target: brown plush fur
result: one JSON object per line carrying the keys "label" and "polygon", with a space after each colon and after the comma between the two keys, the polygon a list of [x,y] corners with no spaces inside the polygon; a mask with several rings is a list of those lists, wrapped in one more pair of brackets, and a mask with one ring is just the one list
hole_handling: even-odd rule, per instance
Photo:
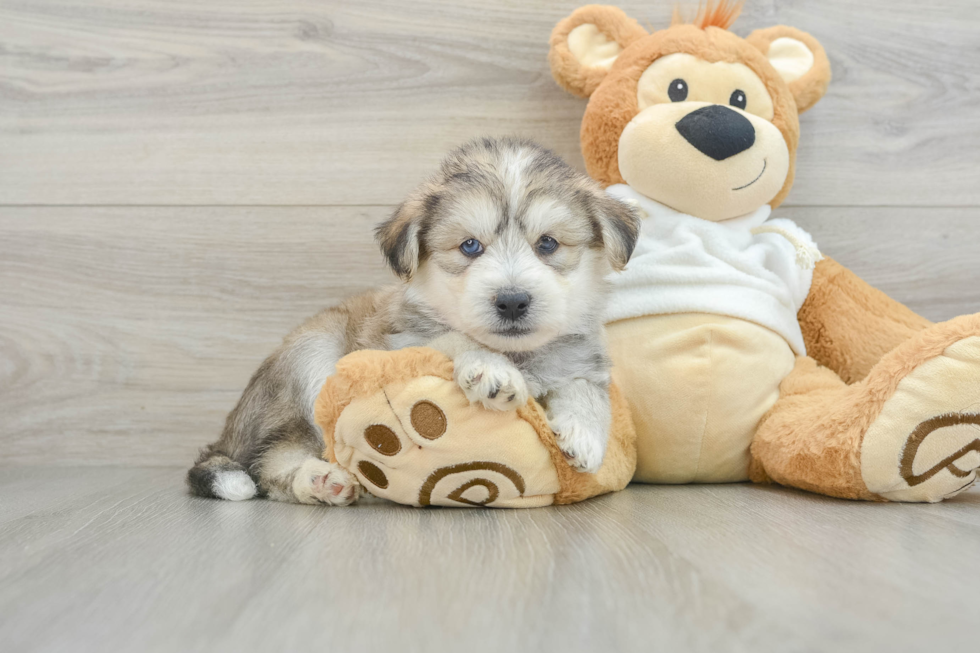
{"label": "brown plush fur", "polygon": [[541,408],[532,401],[525,407],[518,410],[518,415],[531,424],[550,453],[559,478],[561,490],[555,497],[555,504],[561,505],[578,502],[601,494],[624,489],[634,474],[637,459],[636,434],[626,399],[615,384],[610,384],[610,397],[613,421],[610,429],[610,439],[602,467],[596,474],[586,474],[576,471],[568,465],[551,432]]}
{"label": "brown plush fur", "polygon": [[798,316],[809,356],[841,377],[846,384],[854,383],[865,378],[877,362],[887,353],[919,332],[929,327],[932,323],[863,281],[859,277],[830,258],[824,258],[816,267],[810,292]]}
{"label": "brown plush fur", "polygon": [[799,134],[798,115],[792,93],[761,52],[733,33],[716,27],[701,29],[692,25],[679,25],[647,36],[622,53],[605,79],[592,95],[584,116],[581,131],[581,143],[588,173],[607,186],[625,182],[619,170],[618,150],[620,137],[627,124],[639,113],[637,88],[640,77],[653,61],[672,53],[688,53],[709,62],[743,63],[759,76],[773,99],[774,109],[773,123],[782,133],[790,153],[789,170],[782,189],[770,203],[774,207],[783,201],[793,183],[796,152]]}
{"label": "brown plush fur", "polygon": [[756,482],[774,482],[828,495],[851,499],[880,499],[867,490],[861,477],[860,451],[862,438],[904,378],[923,363],[941,355],[950,345],[980,333],[980,314],[963,316],[921,331],[885,355],[863,381],[848,386],[829,369],[820,367],[811,358],[801,358],[792,373],[781,384],[779,401],[763,420],[751,448],[750,478]]}
{"label": "brown plush fur", "polygon": [[[703,29],[710,27],[716,27],[727,30],[735,21],[741,13],[744,4],[744,0],[733,2],[726,0],[721,0],[716,4],[714,0],[709,0],[704,4],[699,4],[698,12],[691,24]],[[675,4],[672,20],[672,26],[684,23],[680,6]]]}
{"label": "brown plush fur", "polygon": [[323,431],[325,447],[324,458],[336,463],[333,452],[334,434],[336,423],[344,409],[355,397],[371,395],[389,384],[407,381],[420,376],[432,376],[453,381],[453,363],[449,358],[434,349],[426,348],[407,348],[394,353],[378,350],[358,350],[338,360],[334,375],[328,378],[315,403],[315,420]]}
{"label": "brown plush fur", "polygon": [[824,96],[831,79],[830,62],[822,45],[813,37],[805,32],[789,26],[775,26],[769,28],[757,30],[747,37],[746,41],[765,55],[769,50],[771,43],[779,38],[789,37],[803,42],[814,56],[813,66],[805,75],[787,85],[795,100],[798,113],[805,112]]}
{"label": "brown plush fur", "polygon": [[[350,354],[337,363],[335,374],[327,380],[315,404],[315,420],[324,433],[325,447],[324,457],[333,462],[337,461],[333,449],[337,421],[343,411],[355,398],[372,395],[390,384],[403,382],[423,376],[437,377],[453,384],[453,362],[435,349],[417,347],[393,351],[360,350]],[[613,418],[608,446],[602,467],[596,474],[581,473],[570,467],[558,446],[541,406],[532,399],[515,413],[515,419],[522,419],[531,424],[541,441],[548,450],[558,475],[561,490],[555,497],[555,504],[572,503],[605,493],[623,489],[631,480],[636,464],[635,431],[625,399],[614,385],[610,385],[610,394]]]}
{"label": "brown plush fur", "polygon": [[[810,358],[801,358],[792,373],[782,382],[780,399],[763,420],[752,447],[751,478],[758,482],[777,482],[833,496],[857,499],[881,499],[870,493],[862,480],[860,457],[863,437],[903,378],[962,338],[980,335],[980,315],[966,316],[936,326],[866,283],[829,258],[817,264],[809,297],[797,315]],[[810,35],[785,25],[760,29],[744,40],[726,30],[741,9],[741,2],[708,2],[693,24],[681,24],[676,11],[672,27],[634,39],[616,59],[609,71],[580,66],[565,46],[570,28],[590,21],[608,34],[633,20],[617,9],[591,6],[578,10],[559,25],[552,36],[553,73],[559,84],[591,98],[582,123],[581,144],[588,173],[606,185],[626,183],[619,169],[619,144],[624,129],[639,113],[637,86],[644,71],[658,58],[675,53],[688,53],[704,61],[740,63],[750,68],[762,81],[774,102],[774,123],[786,141],[791,159],[784,186],[770,203],[774,208],[784,200],[793,183],[799,129],[798,114],[812,107],[825,93],[831,77],[830,64],[822,45]],[[800,78],[787,83],[768,60],[771,43],[784,36],[800,41],[813,53],[813,66]]]}
{"label": "brown plush fur", "polygon": [[551,34],[549,60],[553,76],[566,91],[580,97],[589,97],[602,81],[607,71],[599,69],[587,68],[580,65],[568,47],[568,36],[572,30],[583,24],[594,24],[605,34],[624,48],[648,34],[634,19],[628,17],[623,11],[615,7],[596,5],[588,5],[576,10],[572,15],[558,23]]}
{"label": "brown plush fur", "polygon": [[827,368],[819,367],[812,358],[799,358],[795,368],[780,386],[780,399],[761,424],[751,447],[750,480],[759,483],[774,482],[828,495],[853,499],[873,499],[861,479],[859,454],[861,439],[870,422],[864,409],[867,402],[863,386],[846,386],[839,377]]}

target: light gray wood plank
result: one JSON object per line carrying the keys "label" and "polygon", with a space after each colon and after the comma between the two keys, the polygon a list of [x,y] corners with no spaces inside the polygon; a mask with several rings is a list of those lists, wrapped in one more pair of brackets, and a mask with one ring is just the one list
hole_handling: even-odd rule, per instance
{"label": "light gray wood plank", "polygon": [[146,470],[132,467],[120,467],[120,473],[103,474],[81,467],[59,467],[56,472],[38,466],[0,466],[0,527],[10,521],[52,510],[61,515],[63,509],[55,506],[65,501],[65,487],[70,486],[75,490],[70,499],[78,505],[86,505],[99,495],[103,495],[107,492],[115,492],[117,487],[125,485],[136,485],[146,474]]}
{"label": "light gray wood plank", "polygon": [[372,225],[391,211],[388,207],[327,209],[30,209],[0,209],[0,403],[2,442],[17,445],[0,452],[0,460],[82,464],[107,461],[173,464],[193,457],[196,449],[219,433],[223,419],[259,362],[304,318],[344,297],[392,281],[372,241]]}
{"label": "light gray wood plank", "polygon": [[775,215],[790,218],[812,234],[822,252],[850,268],[868,282],[932,320],[943,321],[962,314],[980,312],[980,248],[975,244],[980,235],[980,207],[949,210],[926,207],[872,208],[838,207],[786,207],[777,209]]}
{"label": "light gray wood plank", "polygon": [[[392,280],[372,242],[371,229],[392,207],[342,208],[6,208],[0,209],[0,412],[0,460],[9,463],[182,465],[193,459],[199,447],[214,438],[252,372],[293,326],[312,313],[351,294]],[[823,250],[893,296],[935,321],[980,310],[980,271],[975,242],[980,232],[976,209],[867,209],[793,208],[780,211],[814,233]]]}
{"label": "light gray wood plank", "polygon": [[[633,486],[621,493],[573,506],[521,511],[414,509],[382,504],[333,509],[255,501],[237,504],[187,497],[181,486],[181,470],[144,470],[137,482],[128,469],[94,468],[63,483],[58,469],[36,470],[37,481],[62,489],[43,506],[0,530],[0,638],[10,652],[135,650],[146,651],[390,650],[423,651],[793,651],[948,650],[972,645],[980,611],[975,600],[980,493],[972,491],[941,505],[885,505],[835,500],[783,489],[743,485],[669,487]],[[106,476],[121,482],[83,501]]]}
{"label": "light gray wood plank", "polygon": [[[481,0],[343,2],[316,0],[215,0],[203,3],[175,3],[163,0],[0,0],[0,204],[395,204],[452,145],[485,133],[516,133],[534,137],[581,166],[577,136],[585,102],[566,95],[551,80],[546,60],[548,34],[556,22],[585,0],[487,3]],[[776,23],[788,23],[815,34],[829,51],[836,77],[825,100],[803,118],[797,183],[789,202],[800,205],[886,205],[959,206],[980,204],[980,114],[974,109],[980,97],[980,5],[972,0],[939,0],[926,7],[914,0],[824,0],[761,0],[750,2],[735,29],[740,34]],[[646,26],[668,25],[673,3],[619,2]]]}

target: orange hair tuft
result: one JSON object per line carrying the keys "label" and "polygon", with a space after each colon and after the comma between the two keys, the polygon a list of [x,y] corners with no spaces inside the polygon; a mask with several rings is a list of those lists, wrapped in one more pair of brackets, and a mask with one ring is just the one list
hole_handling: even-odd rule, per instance
{"label": "orange hair tuft", "polygon": [[[717,27],[723,29],[727,29],[733,24],[740,14],[744,4],[744,0],[707,0],[703,3],[699,2],[698,12],[691,24],[702,29],[709,27]],[[672,20],[672,26],[684,23],[679,6],[675,5]]]}

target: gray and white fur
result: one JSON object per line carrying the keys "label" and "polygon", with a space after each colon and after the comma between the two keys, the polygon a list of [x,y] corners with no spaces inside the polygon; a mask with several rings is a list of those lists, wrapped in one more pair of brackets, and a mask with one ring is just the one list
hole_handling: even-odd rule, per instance
{"label": "gray and white fur", "polygon": [[401,284],[356,296],[305,321],[261,365],[228,418],[219,441],[205,447],[187,477],[193,493],[237,501],[260,494],[276,500],[341,506],[355,501],[360,490],[355,476],[322,458],[323,438],[313,419],[314,399],[339,358],[358,349],[389,349],[425,345],[439,349],[454,359],[455,377],[468,399],[494,410],[514,410],[532,396],[542,404],[563,452],[574,467],[584,471],[598,470],[605,452],[610,422],[608,388],[611,364],[606,354],[602,318],[608,273],[625,267],[636,241],[640,222],[628,206],[608,196],[597,183],[567,165],[553,153],[526,140],[482,138],[451,152],[436,175],[422,185],[376,230],[377,241]]}

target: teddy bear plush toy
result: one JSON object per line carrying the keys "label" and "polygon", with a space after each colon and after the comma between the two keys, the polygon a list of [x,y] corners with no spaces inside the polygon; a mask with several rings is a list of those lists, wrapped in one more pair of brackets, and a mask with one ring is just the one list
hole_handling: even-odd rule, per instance
{"label": "teddy bear plush toy", "polygon": [[770,481],[818,493],[853,499],[935,502],[955,495],[975,483],[980,462],[980,313],[933,324],[871,287],[831,259],[822,257],[808,234],[789,220],[769,217],[791,190],[799,131],[798,115],[820,101],[832,76],[828,59],[817,39],[792,27],[772,26],[741,38],[728,30],[742,4],[723,2],[703,7],[691,25],[676,17],[669,28],[650,33],[616,7],[592,5],[576,10],[553,29],[549,58],[553,76],[566,91],[589,99],[580,133],[586,168],[612,195],[634,205],[644,218],[639,243],[626,270],[615,279],[607,325],[615,379],[629,403],[637,434],[638,464],[634,480],[655,483]]}
{"label": "teddy bear plush toy", "polygon": [[575,11],[553,29],[549,59],[554,77],[569,92],[589,99],[581,129],[582,150],[589,173],[643,216],[641,234],[630,264],[613,279],[607,329],[613,369],[611,438],[603,466],[596,475],[576,473],[564,461],[540,409],[533,401],[515,412],[493,413],[469,404],[452,379],[452,362],[425,348],[388,352],[357,352],[341,360],[318,399],[316,413],[327,443],[326,456],[353,472],[369,492],[409,505],[532,506],[571,502],[624,487],[629,480],[652,483],[774,482],[835,497],[871,500],[936,502],[971,487],[980,468],[980,313],[933,325],[821,254],[808,234],[789,220],[769,217],[792,189],[800,114],[822,98],[832,74],[825,52],[814,37],[785,25],[767,28],[741,38],[728,30],[741,5],[723,2],[703,8],[692,24],[681,21],[651,34],[615,6],[586,6]]}
{"label": "teddy bear plush toy", "polygon": [[532,507],[571,503],[626,487],[636,467],[635,435],[627,403],[614,384],[610,388],[612,416],[608,446],[601,468],[594,474],[578,472],[567,463],[548,424],[543,408],[533,400],[515,410],[495,411],[469,402],[453,378],[453,361],[434,349],[417,347],[393,351],[357,351],[339,360],[335,373],[325,383],[315,404],[315,419],[325,435],[325,457],[352,472],[367,491],[376,496],[413,506],[498,507]]}

